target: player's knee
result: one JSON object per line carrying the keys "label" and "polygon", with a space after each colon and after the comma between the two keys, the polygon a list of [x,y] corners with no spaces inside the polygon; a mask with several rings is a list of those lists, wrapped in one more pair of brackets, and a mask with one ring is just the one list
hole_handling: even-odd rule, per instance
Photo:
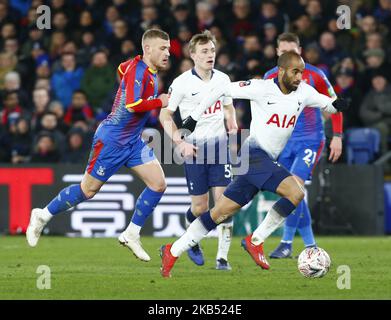
{"label": "player's knee", "polygon": [[193,215],[198,216],[204,213],[209,210],[207,203],[199,202],[201,203],[198,203],[192,204],[191,208]]}
{"label": "player's knee", "polygon": [[290,193],[287,198],[296,206],[304,199],[304,194],[303,190],[302,190],[298,187],[293,189],[292,189]]}
{"label": "player's knee", "polygon": [[150,189],[151,189],[156,192],[165,192],[165,191],[167,187],[166,181],[163,179],[161,180],[155,181],[150,187],[149,185]]}
{"label": "player's knee", "polygon": [[87,190],[83,190],[83,192],[86,198],[89,199],[93,198],[99,190],[99,189],[88,188]]}

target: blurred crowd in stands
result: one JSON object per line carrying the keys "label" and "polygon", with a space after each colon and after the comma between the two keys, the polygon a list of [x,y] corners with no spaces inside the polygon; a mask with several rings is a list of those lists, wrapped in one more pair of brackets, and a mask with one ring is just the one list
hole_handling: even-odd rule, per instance
{"label": "blurred crowd in stands", "polygon": [[[12,0],[0,0],[0,163],[83,163],[87,160],[92,136],[97,126],[110,112],[112,102],[118,86],[117,69],[118,64],[141,53],[140,43],[142,32],[156,26],[168,32],[171,38],[170,69],[159,73],[160,91],[165,93],[174,78],[193,66],[186,46],[193,34],[208,29],[218,38],[216,68],[229,74],[232,81],[260,77],[276,64],[276,38],[281,32],[290,31],[299,35],[305,61],[323,70],[335,88],[336,93],[351,100],[351,108],[344,116],[344,128],[361,127],[377,127],[382,135],[382,153],[388,151],[391,128],[391,0],[211,0],[207,1],[187,0]],[[248,128],[251,117],[247,102],[237,100],[235,105],[240,128]],[[40,30],[35,22],[40,15],[36,9],[41,5],[48,5],[51,10],[51,29]],[[340,4],[350,6],[351,29],[339,29],[337,8]],[[161,130],[157,111],[153,111],[147,126]]]}

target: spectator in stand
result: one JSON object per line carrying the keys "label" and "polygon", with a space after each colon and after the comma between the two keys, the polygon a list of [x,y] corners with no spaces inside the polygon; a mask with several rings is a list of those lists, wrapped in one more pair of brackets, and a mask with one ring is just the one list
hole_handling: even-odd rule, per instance
{"label": "spectator in stand", "polygon": [[49,52],[50,59],[53,61],[59,58],[63,49],[63,47],[67,40],[66,34],[64,32],[60,31],[54,31],[52,34],[50,39]]}
{"label": "spectator in stand", "polygon": [[216,24],[217,22],[213,11],[213,7],[209,2],[203,1],[201,1],[196,4],[197,31],[197,32],[201,32],[205,30],[206,29],[210,29],[212,25]]}
{"label": "spectator in stand", "polygon": [[51,84],[55,98],[59,100],[66,108],[71,102],[72,95],[75,90],[80,89],[81,82],[84,72],[82,68],[76,65],[75,55],[73,54],[64,53],[61,58],[62,70],[54,73],[51,80]]}
{"label": "spectator in stand", "polygon": [[381,147],[382,155],[388,151],[388,138],[391,132],[391,87],[383,71],[380,70],[373,74],[371,81],[372,87],[370,91],[366,95],[360,107],[360,116],[363,123],[366,126],[375,128],[379,130],[381,134]]}
{"label": "spectator in stand", "polygon": [[386,62],[385,57],[385,53],[383,49],[367,49],[363,54],[365,58],[366,65],[366,69],[364,75],[365,81],[362,85],[362,90],[365,92],[370,90],[371,84],[372,75],[380,70],[384,71],[385,76],[389,77],[391,72],[391,65]]}
{"label": "spectator in stand", "polygon": [[36,133],[42,130],[41,124],[41,120],[43,115],[48,111],[48,107],[50,100],[49,91],[43,88],[38,88],[33,91],[33,109],[32,122],[32,127],[35,133]]}
{"label": "spectator in stand", "polygon": [[17,119],[14,133],[11,137],[11,143],[10,147],[11,151],[11,163],[15,164],[28,162],[30,160],[32,143],[33,140],[28,119],[21,117]]}
{"label": "spectator in stand", "polygon": [[326,64],[320,63],[320,49],[317,43],[311,43],[305,47],[304,53],[305,61],[310,64],[315,66],[320,69],[324,72],[327,78],[329,78],[330,72],[329,68]]}
{"label": "spectator in stand", "polygon": [[232,5],[232,9],[233,17],[230,23],[230,29],[232,33],[230,36],[234,39],[238,39],[238,37],[242,37],[249,33],[255,32],[255,27],[254,18],[252,15],[251,6],[251,2],[248,0],[234,0]]}
{"label": "spectator in stand", "polygon": [[59,162],[61,156],[54,139],[52,135],[46,132],[43,132],[38,135],[37,140],[34,146],[34,150],[30,162],[33,163],[55,163]]}
{"label": "spectator in stand", "polygon": [[6,127],[10,126],[10,122],[14,121],[18,118],[23,114],[23,108],[19,105],[19,101],[17,92],[15,91],[10,91],[5,93],[2,100],[3,104],[3,108],[1,112],[0,124]]}
{"label": "spectator in stand", "polygon": [[362,95],[360,89],[355,85],[354,69],[340,68],[335,75],[336,83],[334,86],[334,90],[338,97],[342,97],[349,101],[350,107],[347,111],[344,112],[343,121],[343,128],[346,129],[356,127],[362,127],[362,122],[359,115],[360,111],[360,105],[362,101]]}
{"label": "spectator in stand", "polygon": [[2,93],[3,96],[6,92],[16,92],[18,96],[19,101],[22,106],[27,109],[31,109],[31,107],[29,103],[29,99],[28,94],[21,86],[21,81],[19,73],[14,71],[11,71],[5,75],[4,82],[4,90]]}
{"label": "spectator in stand", "polygon": [[41,123],[41,131],[39,132],[46,132],[50,133],[52,137],[53,137],[57,147],[59,150],[64,151],[65,147],[65,138],[64,134],[60,131],[59,125],[56,114],[53,113],[49,111],[48,111],[42,116]]}
{"label": "spectator in stand", "polygon": [[321,31],[325,30],[326,26],[326,21],[324,17],[323,10],[321,3],[319,0],[309,0],[307,3],[305,10],[307,14],[314,26],[315,26],[318,34],[320,30]]}
{"label": "spectator in stand", "polygon": [[291,26],[291,31],[299,36],[304,47],[310,43],[316,41],[317,37],[316,29],[308,15],[304,14],[302,14],[295,20],[293,22]]}
{"label": "spectator in stand", "polygon": [[2,52],[1,54],[0,52],[0,90],[4,90],[4,85],[5,75],[9,72],[15,70],[17,63],[17,57],[9,53]]}
{"label": "spectator in stand", "polygon": [[81,90],[78,90],[73,93],[72,100],[72,104],[68,108],[65,114],[64,119],[64,123],[70,127],[77,121],[82,120],[92,125],[93,124],[94,116],[93,110],[88,103],[87,97],[85,92]]}
{"label": "spectator in stand", "polygon": [[337,47],[336,40],[334,34],[328,31],[326,31],[321,34],[319,41],[320,45],[320,62],[326,64],[330,70],[332,66],[337,63],[343,58],[345,54],[341,51],[341,49]]}
{"label": "spectator in stand", "polygon": [[278,34],[277,27],[272,23],[268,23],[264,25],[263,41],[265,45],[270,44],[274,45],[277,39]]}
{"label": "spectator in stand", "polygon": [[70,130],[67,136],[67,142],[66,146],[65,151],[61,158],[61,162],[65,163],[69,163],[76,164],[84,162],[82,161],[87,161],[88,155],[88,151],[89,151],[84,142],[85,141],[83,130],[76,128],[71,130]]}
{"label": "spectator in stand", "polygon": [[91,66],[87,68],[82,80],[82,84],[81,86],[87,95],[88,100],[95,111],[99,113],[99,110],[102,109],[102,104],[105,99],[114,91],[114,87],[116,80],[116,71],[114,67],[109,64],[106,52],[102,51],[97,51],[93,56]]}
{"label": "spectator in stand", "polygon": [[105,42],[105,43],[107,47],[110,51],[110,56],[112,57],[116,55],[120,54],[122,42],[128,39],[129,39],[129,32],[127,24],[125,20],[123,19],[117,19],[113,24],[113,33],[109,36]]}
{"label": "spectator in stand", "polygon": [[283,15],[280,13],[275,2],[268,0],[266,0],[261,3],[260,13],[259,17],[257,21],[258,30],[261,34],[262,32],[265,24],[268,23],[272,23],[277,27],[278,33],[279,34],[283,32],[284,31],[285,23]]}

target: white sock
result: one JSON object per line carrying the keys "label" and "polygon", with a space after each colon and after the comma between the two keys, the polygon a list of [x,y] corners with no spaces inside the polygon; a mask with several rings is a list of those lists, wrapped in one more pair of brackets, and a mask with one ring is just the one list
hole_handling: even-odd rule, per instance
{"label": "white sock", "polygon": [[186,251],[200,242],[209,232],[203,225],[199,217],[192,222],[189,227],[186,231],[178,240],[174,242],[171,248],[171,254],[175,257],[179,257],[182,253]]}
{"label": "white sock", "polygon": [[140,234],[141,229],[142,227],[137,225],[132,222],[131,221],[125,231],[127,234],[134,237],[138,237]]}
{"label": "white sock", "polygon": [[266,238],[270,236],[270,234],[278,228],[286,219],[286,218],[277,213],[273,208],[271,208],[265,218],[262,222],[253,233],[251,240],[252,244],[258,245],[264,242]]}
{"label": "white sock", "polygon": [[41,213],[41,217],[44,221],[48,222],[53,216],[48,209],[48,207],[44,207],[46,208],[42,209]]}
{"label": "white sock", "polygon": [[216,258],[216,260],[223,259],[227,261],[228,261],[228,254],[231,243],[232,237],[233,226],[233,222],[232,221],[227,223],[222,223],[217,226],[218,238],[218,250]]}

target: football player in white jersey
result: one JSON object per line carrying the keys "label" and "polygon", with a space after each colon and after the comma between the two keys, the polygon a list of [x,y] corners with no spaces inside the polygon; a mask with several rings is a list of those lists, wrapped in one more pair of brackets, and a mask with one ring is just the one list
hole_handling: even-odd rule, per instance
{"label": "football player in white jersey", "polygon": [[[167,109],[161,110],[160,120],[166,132],[172,139],[179,151],[185,159],[184,167],[189,193],[191,197],[191,206],[187,212],[186,217],[187,224],[191,223],[201,214],[209,210],[209,190],[211,190],[215,202],[219,199],[232,179],[231,166],[229,160],[229,153],[227,143],[227,130],[229,134],[234,134],[237,130],[235,111],[230,97],[220,97],[212,102],[205,112],[201,116],[193,133],[187,137],[185,141],[181,138],[172,117],[178,107],[182,119],[188,117],[191,113],[214,87],[220,86],[225,87],[229,85],[230,81],[228,75],[213,68],[216,56],[215,39],[208,29],[202,33],[194,35],[190,41],[189,46],[190,55],[194,63],[194,68],[183,73],[174,80],[169,90],[169,103]],[[233,225],[232,217],[230,217],[218,226],[218,249],[216,257],[216,270],[230,270],[231,266],[228,262],[228,253],[231,241]],[[198,244],[188,249],[189,258],[197,265],[204,265],[204,259],[202,251]],[[225,128],[224,118],[226,121],[227,129]]]}
{"label": "football player in white jersey", "polygon": [[296,181],[293,175],[276,161],[292,133],[298,117],[305,106],[316,107],[330,113],[334,113],[347,109],[347,103],[341,99],[333,99],[319,93],[312,87],[301,81],[305,65],[300,55],[294,52],[286,52],[278,58],[278,77],[270,80],[251,80],[232,83],[228,86],[215,88],[208,95],[183,123],[183,127],[192,131],[197,123],[199,116],[206,107],[223,95],[234,98],[247,99],[251,100],[251,110],[252,118],[250,126],[250,136],[241,149],[241,161],[249,163],[247,173],[237,175],[211,210],[204,213],[192,223],[183,236],[172,244],[168,244],[161,247],[162,264],[161,273],[163,277],[171,277],[170,272],[176,261],[183,252],[201,241],[209,231],[215,228],[219,223],[235,213],[246,204],[261,190],[271,191],[278,194],[281,198],[272,207],[262,222],[253,233],[242,240],[242,245],[258,266],[264,269],[270,268],[263,251],[263,244],[266,238],[285,221],[286,217],[292,212],[304,197],[303,187]]}

